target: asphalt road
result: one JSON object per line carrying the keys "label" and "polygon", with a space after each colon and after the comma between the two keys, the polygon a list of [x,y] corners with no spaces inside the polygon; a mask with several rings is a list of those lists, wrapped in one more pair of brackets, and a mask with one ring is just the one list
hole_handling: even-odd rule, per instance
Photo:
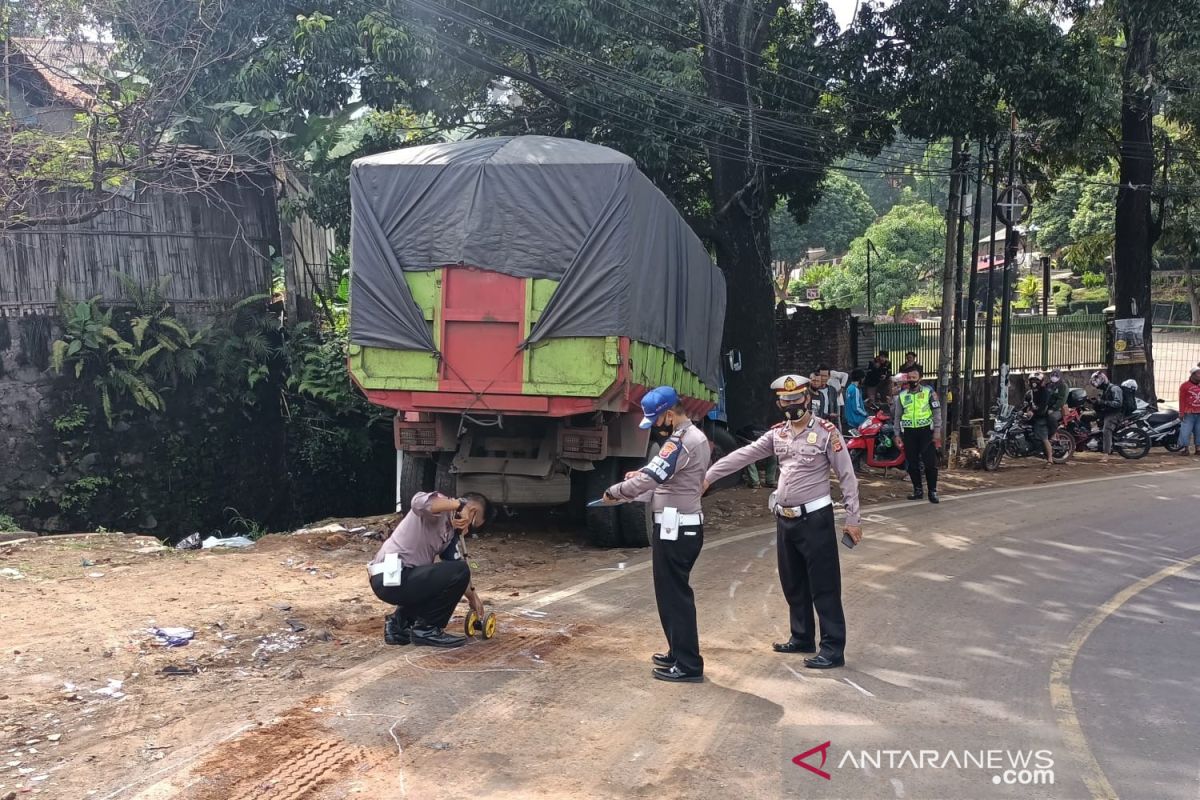
{"label": "asphalt road", "polygon": [[769,644],[787,637],[785,606],[777,581],[773,532],[761,527],[708,541],[694,573],[707,678],[703,684],[669,685],[651,679],[649,655],[663,648],[645,553],[558,590],[512,601],[502,614],[498,638],[449,652],[407,647],[350,675],[322,701],[339,712],[331,723],[345,741],[368,747],[396,744],[392,756],[320,793],[323,797],[452,798],[953,798],[1105,798],[1196,800],[1200,789],[1200,468],[947,497],[942,504],[896,503],[867,510],[866,541],[852,552],[842,551],[849,643],[845,669],[813,673],[798,657],[772,653]]}

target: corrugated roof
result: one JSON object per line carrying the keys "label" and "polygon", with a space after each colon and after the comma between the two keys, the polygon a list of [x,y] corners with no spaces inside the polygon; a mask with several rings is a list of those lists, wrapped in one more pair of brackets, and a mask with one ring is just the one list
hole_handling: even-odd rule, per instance
{"label": "corrugated roof", "polygon": [[100,42],[14,37],[10,42],[10,47],[26,59],[57,97],[78,107],[85,108],[91,104],[104,81],[103,74],[110,64],[112,53],[112,46]]}

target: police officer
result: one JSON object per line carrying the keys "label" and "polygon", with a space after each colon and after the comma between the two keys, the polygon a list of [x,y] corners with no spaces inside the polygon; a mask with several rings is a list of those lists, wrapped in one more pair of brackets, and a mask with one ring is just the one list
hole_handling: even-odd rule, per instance
{"label": "police officer", "polygon": [[938,451],[942,445],[942,417],[940,400],[934,388],[921,384],[922,372],[920,365],[914,365],[904,375],[904,387],[898,394],[893,405],[893,416],[900,428],[906,457],[908,471],[913,487],[913,492],[908,499],[913,500],[923,499],[921,475],[923,466],[928,489],[928,498],[931,503],[940,503],[937,493],[938,465]]}
{"label": "police officer", "polygon": [[652,568],[656,602],[661,623],[668,642],[667,653],[652,655],[654,678],[671,682],[701,682],[704,660],[700,657],[694,595],[689,583],[690,573],[703,545],[702,484],[711,456],[709,440],[691,421],[672,386],[662,386],[648,392],[641,401],[644,418],[641,429],[656,427],[670,429],[670,434],[655,457],[643,469],[626,474],[624,481],[608,488],[603,499],[611,503],[648,499],[652,504],[655,525],[652,541]]}
{"label": "police officer", "polygon": [[[773,650],[781,653],[818,653],[804,661],[806,668],[827,669],[843,666],[846,635],[845,617],[841,601],[841,577],[832,498],[830,492],[830,467],[837,473],[847,513],[846,531],[856,545],[862,538],[859,514],[858,484],[849,454],[834,423],[813,417],[807,378],[786,374],[771,384],[786,421],[775,426],[755,442],[731,453],[710,468],[704,478],[706,486],[764,456],[774,454],[780,462],[779,487],[769,500],[777,522],[777,553],[780,581],[790,609],[790,638],[785,643],[774,643]],[[820,648],[817,652],[813,609],[820,621]]]}

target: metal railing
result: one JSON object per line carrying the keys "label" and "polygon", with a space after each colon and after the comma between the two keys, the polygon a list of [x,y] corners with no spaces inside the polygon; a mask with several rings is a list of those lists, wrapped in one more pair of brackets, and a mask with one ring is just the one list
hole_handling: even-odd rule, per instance
{"label": "metal railing", "polygon": [[[1057,317],[1013,317],[1010,336],[1010,369],[1017,371],[1057,368],[1064,370],[1098,368],[1105,364],[1107,332],[1105,315],[1098,314]],[[890,351],[893,365],[900,366],[907,351],[914,351],[927,372],[933,372],[940,361],[940,321],[923,321],[913,323],[877,323],[875,327],[876,349]],[[977,323],[972,368],[974,376],[983,375],[987,360],[986,339],[986,323]],[[990,363],[994,372],[999,368],[1000,328],[998,322],[993,328]],[[965,363],[965,354],[959,363]]]}

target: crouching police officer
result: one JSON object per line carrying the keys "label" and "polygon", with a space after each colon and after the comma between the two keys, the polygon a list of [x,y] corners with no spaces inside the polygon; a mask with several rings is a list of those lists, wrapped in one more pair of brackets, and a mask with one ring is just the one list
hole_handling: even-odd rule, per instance
{"label": "crouching police officer", "polygon": [[444,632],[445,627],[464,593],[471,607],[480,618],[484,617],[483,604],[472,586],[469,566],[462,556],[460,538],[462,534],[479,529],[491,515],[490,503],[482,494],[469,493],[460,498],[450,498],[435,492],[415,494],[411,502],[410,511],[380,548],[368,566],[371,588],[380,600],[396,606],[395,613],[385,619],[385,642],[396,645],[413,644],[450,648],[464,645],[467,638]]}
{"label": "crouching police officer", "polygon": [[[838,547],[830,485],[830,467],[837,473],[846,510],[846,531],[856,545],[861,539],[858,487],[850,456],[834,423],[813,417],[807,378],[787,374],[771,384],[786,421],[774,427],[756,441],[730,454],[706,471],[705,486],[743,468],[747,464],[773,454],[778,458],[780,471],[777,492],[771,495],[770,503],[777,520],[777,556],[780,581],[790,609],[790,638],[785,643],[774,643],[773,650],[781,653],[818,653],[804,661],[806,667],[817,669],[843,667],[846,636],[845,618],[841,600],[841,580]],[[820,621],[820,648],[817,652],[813,609]]]}
{"label": "crouching police officer", "polygon": [[671,682],[701,682],[703,673],[703,660],[700,656],[694,594],[689,583],[690,574],[703,546],[702,482],[711,457],[708,439],[691,421],[672,386],[662,386],[648,392],[641,401],[644,419],[640,425],[642,429],[657,427],[670,429],[670,434],[656,456],[643,469],[626,474],[626,480],[607,489],[604,499],[611,503],[645,500],[652,502],[655,523],[652,541],[652,571],[658,613],[668,644],[667,653],[652,655],[654,678]]}

